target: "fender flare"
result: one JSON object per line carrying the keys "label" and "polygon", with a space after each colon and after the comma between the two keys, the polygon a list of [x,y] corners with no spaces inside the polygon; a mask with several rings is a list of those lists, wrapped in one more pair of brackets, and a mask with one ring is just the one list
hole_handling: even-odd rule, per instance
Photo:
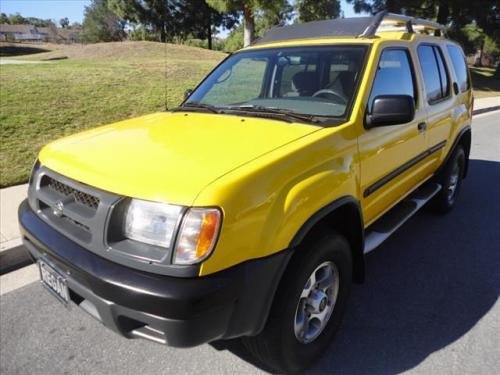
{"label": "fender flare", "polygon": [[[434,174],[436,176],[438,176],[446,165],[453,154],[456,148],[461,142],[464,137],[467,136],[471,137],[472,133],[470,124],[460,130],[453,143],[452,146],[441,164]],[[464,171],[464,179],[466,176],[468,171],[469,161],[469,155],[471,147],[471,142],[467,145],[468,149],[464,150],[466,154],[466,161]]]}
{"label": "fender flare", "polygon": [[359,201],[354,197],[349,195],[337,199],[322,208],[309,217],[297,232],[290,243],[289,248],[296,249],[314,226],[318,224],[329,215],[342,208],[348,207],[355,211],[357,218],[356,220],[359,224],[358,228],[351,228],[356,232],[355,239],[354,241],[353,238],[348,238],[351,245],[351,249],[353,257],[354,276],[354,280],[361,284],[364,280],[365,269],[364,258],[364,230],[362,210]]}

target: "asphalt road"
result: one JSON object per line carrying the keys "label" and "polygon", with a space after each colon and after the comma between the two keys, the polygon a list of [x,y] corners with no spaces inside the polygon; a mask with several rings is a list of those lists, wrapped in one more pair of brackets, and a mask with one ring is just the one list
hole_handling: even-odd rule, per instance
{"label": "asphalt road", "polygon": [[[473,145],[469,176],[465,181],[458,205],[453,212],[445,216],[437,216],[425,209],[414,217],[383,245],[367,257],[367,282],[354,288],[343,327],[326,354],[307,374],[389,374],[407,371],[414,374],[494,374],[500,372],[500,305],[498,301],[500,290],[500,111],[476,117],[473,123]],[[107,330],[77,307],[67,310],[35,282],[3,295],[0,299],[0,373],[5,374],[196,374],[255,374],[263,372],[246,357],[236,342],[219,345],[205,345],[191,349],[174,349],[140,340],[126,340]]]}

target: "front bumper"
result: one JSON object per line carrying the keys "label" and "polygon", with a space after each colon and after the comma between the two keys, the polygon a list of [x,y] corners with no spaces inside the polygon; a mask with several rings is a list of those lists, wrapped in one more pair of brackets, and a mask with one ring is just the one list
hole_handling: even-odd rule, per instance
{"label": "front bumper", "polygon": [[143,338],[177,347],[190,347],[216,340],[256,334],[263,328],[279,281],[291,255],[291,251],[282,251],[273,256],[249,261],[209,276],[193,278],[179,278],[149,273],[120,265],[95,254],[69,239],[40,219],[24,200],[19,209],[19,220],[24,244],[36,261],[41,258],[65,275],[70,291],[70,299],[110,329],[128,338]]}

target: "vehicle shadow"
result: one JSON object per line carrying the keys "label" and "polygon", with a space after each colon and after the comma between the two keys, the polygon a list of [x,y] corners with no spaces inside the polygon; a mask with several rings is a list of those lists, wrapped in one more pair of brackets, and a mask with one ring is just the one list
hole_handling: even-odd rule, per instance
{"label": "vehicle shadow", "polygon": [[[344,373],[353,374],[387,374],[398,373],[413,368],[434,352],[452,343],[468,332],[493,306],[500,294],[500,237],[498,233],[500,218],[500,163],[480,160],[471,160],[469,174],[462,187],[461,195],[455,209],[445,216],[436,215],[427,209],[418,214],[402,227],[389,240],[367,256],[367,268],[366,283],[354,286],[342,328],[326,353],[306,374]],[[258,367],[264,369],[245,354],[239,344],[231,342],[227,349]]]}
{"label": "vehicle shadow", "polygon": [[38,53],[49,52],[49,50],[44,48],[38,47],[28,46],[20,44],[9,44],[0,46],[0,57],[18,56],[23,55],[34,54]]}

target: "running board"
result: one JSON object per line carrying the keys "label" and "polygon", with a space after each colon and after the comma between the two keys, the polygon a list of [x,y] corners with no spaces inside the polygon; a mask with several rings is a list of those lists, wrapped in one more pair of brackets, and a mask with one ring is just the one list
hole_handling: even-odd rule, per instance
{"label": "running board", "polygon": [[373,224],[368,227],[365,233],[365,243],[364,252],[365,254],[373,250],[377,247],[389,237],[402,225],[409,219],[433,197],[442,189],[441,185],[437,183],[428,183],[425,184],[399,203]]}

